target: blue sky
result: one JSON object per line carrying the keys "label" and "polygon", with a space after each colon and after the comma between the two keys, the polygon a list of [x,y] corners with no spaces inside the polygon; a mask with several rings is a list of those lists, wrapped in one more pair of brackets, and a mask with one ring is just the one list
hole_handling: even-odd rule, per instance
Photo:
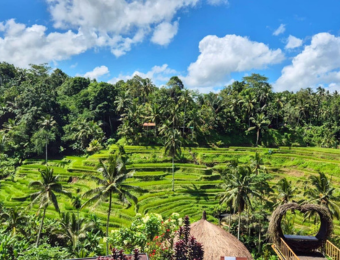
{"label": "blue sky", "polygon": [[0,61],[5,61],[25,68],[31,63],[49,63],[53,68],[58,67],[71,76],[82,75],[104,81],[115,82],[120,79],[127,79],[136,74],[151,78],[158,85],[163,85],[172,75],[179,75],[188,89],[197,89],[203,92],[215,91],[230,83],[254,72],[266,75],[276,91],[288,90],[296,91],[301,88],[323,86],[332,91],[340,89],[340,20],[338,16],[340,2],[335,0],[321,2],[317,0],[274,0],[108,0],[0,0]]}

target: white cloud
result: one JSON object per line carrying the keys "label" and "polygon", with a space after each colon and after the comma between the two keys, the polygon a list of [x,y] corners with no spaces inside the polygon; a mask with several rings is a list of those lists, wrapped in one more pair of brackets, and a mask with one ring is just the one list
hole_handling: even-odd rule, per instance
{"label": "white cloud", "polygon": [[285,47],[285,49],[291,49],[299,47],[302,45],[303,41],[300,39],[291,35],[290,34],[287,40],[287,43]]}
{"label": "white cloud", "polygon": [[277,36],[285,32],[286,28],[285,29],[285,24],[280,24],[280,25],[273,33],[273,35]]}
{"label": "white cloud", "polygon": [[207,2],[212,5],[213,5],[228,4],[228,0],[208,0]]}
{"label": "white cloud", "polygon": [[328,33],[320,33],[313,36],[310,45],[306,46],[302,52],[292,59],[292,64],[283,68],[281,77],[275,82],[274,87],[275,91],[281,91],[285,90],[296,91],[302,88],[311,87],[315,87],[320,84],[331,84],[328,86],[333,88],[340,84],[340,37],[337,37]]}
{"label": "white cloud", "polygon": [[200,0],[173,0],[169,1],[159,0],[147,0],[143,1],[137,0],[99,0],[95,1],[91,0],[46,0],[50,6],[49,9],[54,23],[54,27],[59,29],[78,28],[89,31],[93,31],[103,39],[102,45],[111,47],[111,52],[118,57],[131,50],[132,45],[142,42],[146,35],[153,32],[152,41],[157,44],[164,45],[168,44],[176,34],[178,29],[178,22],[170,23],[180,9],[195,6]]}
{"label": "white cloud", "polygon": [[[179,10],[196,6],[201,0],[173,0],[169,1],[157,0],[45,0],[52,17],[53,23],[58,32],[46,33],[46,26],[36,25],[29,27],[11,20],[4,22],[0,21],[0,32],[4,36],[0,37],[0,60],[9,62],[22,67],[28,67],[29,63],[36,63],[54,62],[66,59],[92,48],[109,47],[112,53],[117,57],[124,55],[136,44],[143,42],[147,36],[152,35],[152,41],[157,44],[166,45],[171,41],[178,31],[178,21],[173,22]],[[206,0],[212,4],[218,0]]]}
{"label": "white cloud", "polygon": [[58,61],[67,59],[73,55],[79,54],[96,44],[97,40],[96,35],[86,34],[81,29],[76,33],[69,31],[62,33],[57,33],[57,32],[46,34],[47,27],[39,25],[32,25],[31,27],[27,27],[23,24],[17,23],[12,19],[4,23],[4,33],[3,37],[0,37],[0,61],[5,61],[21,67],[28,67],[29,63],[39,64],[54,61]]}
{"label": "white cloud", "polygon": [[151,70],[146,73],[141,73],[143,72],[136,71],[130,75],[125,75],[121,74],[117,77],[114,78],[109,81],[111,83],[115,83],[121,80],[125,81],[130,79],[137,75],[143,78],[147,78],[151,79],[154,83],[159,84],[161,84],[166,82],[177,72],[174,70],[169,68],[167,64],[163,64],[162,66],[154,66]]}
{"label": "white cloud", "polygon": [[153,35],[151,39],[152,42],[161,45],[165,45],[169,44],[173,37],[177,34],[178,28],[178,21],[177,21],[172,24],[167,22],[164,22],[160,24],[156,27]]}
{"label": "white cloud", "polygon": [[93,79],[98,79],[100,77],[109,73],[109,69],[105,66],[101,66],[99,67],[93,68],[95,69],[91,71],[84,74],[83,77]]}
{"label": "white cloud", "polygon": [[198,56],[197,60],[188,67],[188,75],[183,79],[186,85],[193,88],[224,85],[232,72],[241,72],[253,69],[261,69],[266,67],[267,65],[279,63],[284,59],[284,55],[280,49],[274,50],[269,49],[269,47],[263,43],[251,41],[248,38],[234,35],[227,35],[222,38],[215,36],[206,36],[199,44],[200,55]]}

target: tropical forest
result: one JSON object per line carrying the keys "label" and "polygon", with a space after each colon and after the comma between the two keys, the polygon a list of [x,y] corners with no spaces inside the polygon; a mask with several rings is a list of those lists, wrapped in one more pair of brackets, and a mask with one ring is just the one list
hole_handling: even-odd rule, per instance
{"label": "tropical forest", "polygon": [[[26,70],[2,61],[0,70],[0,259],[65,259],[93,257],[97,259],[139,259],[139,253],[146,253],[150,259],[211,259],[203,256],[210,246],[208,241],[200,241],[190,234],[190,224],[200,220],[204,211],[206,220],[231,234],[244,244],[253,259],[279,259],[273,250],[268,230],[270,217],[278,206],[293,202],[299,204],[310,203],[326,208],[334,223],[334,231],[329,240],[336,245],[340,245],[340,194],[338,189],[340,181],[340,143],[340,95],[319,86],[316,90],[307,88],[296,91],[274,92],[265,75],[254,73],[226,86],[217,93],[202,93],[187,88],[178,76],[173,76],[161,87],[156,86],[151,79],[138,76],[112,84],[78,76],[71,77],[59,69],[51,69],[47,64],[32,65]],[[308,236],[316,234],[320,227],[320,217],[312,211],[301,212],[291,210],[286,213],[281,222],[282,233]]]}

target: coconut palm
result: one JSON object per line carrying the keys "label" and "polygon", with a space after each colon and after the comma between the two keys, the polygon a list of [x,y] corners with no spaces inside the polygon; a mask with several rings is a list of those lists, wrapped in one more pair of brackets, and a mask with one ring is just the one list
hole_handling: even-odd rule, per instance
{"label": "coconut palm", "polygon": [[69,212],[65,213],[62,213],[61,216],[60,224],[61,228],[57,229],[53,229],[52,232],[56,234],[60,234],[65,237],[70,241],[71,241],[72,249],[74,252],[75,250],[79,240],[85,238],[86,236],[87,231],[91,230],[94,226],[94,222],[89,222],[83,218],[79,219],[80,218],[77,219],[75,214],[74,213],[70,214]]}
{"label": "coconut palm", "polygon": [[256,130],[257,134],[256,142],[256,146],[261,143],[261,131],[267,129],[269,124],[270,124],[270,120],[262,113],[260,114],[256,114],[256,117],[251,117],[250,119],[255,126],[248,128],[247,132],[248,131]]}
{"label": "coconut palm", "polygon": [[281,178],[283,179],[279,180],[275,187],[278,193],[277,192],[277,196],[279,199],[278,203],[275,205],[281,205],[289,202],[297,195],[298,191],[298,189],[297,188],[293,186],[292,181],[289,181],[285,178]]}
{"label": "coconut palm", "polygon": [[18,228],[19,227],[25,224],[27,217],[23,211],[15,207],[15,208],[8,209],[7,211],[0,214],[0,222],[2,222],[2,225],[6,228],[6,232],[7,231],[11,230],[11,233],[13,237],[15,235]]}
{"label": "coconut palm", "polygon": [[255,174],[257,175],[261,172],[265,172],[266,173],[267,171],[264,165],[263,159],[260,153],[256,152],[255,154],[256,155],[251,157],[251,166]]}
{"label": "coconut palm", "polygon": [[328,179],[325,173],[319,172],[319,176],[310,176],[309,178],[311,186],[309,189],[308,186],[304,194],[308,198],[308,202],[316,203],[324,206],[328,208],[332,216],[337,217],[335,218],[340,219],[340,205],[339,207],[340,196],[336,195],[337,191],[332,185],[332,181]]}
{"label": "coconut palm", "polygon": [[248,166],[236,166],[230,171],[221,187],[226,191],[218,195],[220,198],[220,203],[225,203],[227,204],[231,202],[232,207],[234,212],[238,211],[238,240],[240,233],[240,224],[241,214],[245,208],[251,208],[251,196],[255,196],[260,197],[260,193],[257,192],[256,187],[259,184],[256,180],[256,175],[252,174],[251,168]]}
{"label": "coconut palm", "polygon": [[167,155],[172,157],[172,191],[174,191],[174,166],[175,168],[174,161],[175,157],[177,157],[181,155],[181,144],[182,144],[180,132],[177,129],[171,128],[164,124],[161,130],[161,134],[164,134],[164,140],[165,138],[164,147],[164,153]]}
{"label": "coconut palm", "polygon": [[[109,206],[107,214],[106,232],[106,236],[108,237],[110,216],[111,212],[112,204],[112,195],[117,194],[120,201],[121,202],[130,206],[131,204],[128,199],[131,199],[136,205],[138,203],[138,199],[129,191],[134,191],[141,192],[144,190],[139,187],[129,185],[123,182],[128,178],[133,176],[134,171],[128,172],[126,168],[126,158],[115,155],[111,155],[108,159],[107,163],[105,163],[100,159],[100,163],[102,167],[100,170],[102,174],[102,178],[94,176],[93,177],[97,182],[100,186],[92,189],[84,193],[82,197],[85,198],[89,198],[82,206],[82,208],[91,204],[93,204],[93,207],[97,206],[99,203],[103,203],[109,199]],[[107,255],[109,250],[108,245],[108,241],[106,247]]]}
{"label": "coconut palm", "polygon": [[32,188],[40,191],[35,192],[30,195],[32,201],[30,205],[39,204],[39,210],[43,208],[43,213],[39,230],[37,238],[36,245],[38,247],[43,226],[46,210],[49,204],[52,203],[55,210],[59,213],[60,211],[56,195],[55,193],[60,193],[71,197],[71,193],[68,192],[63,189],[62,184],[59,183],[59,176],[55,176],[52,168],[48,167],[44,169],[39,171],[41,175],[41,181],[33,181],[28,185]]}
{"label": "coconut palm", "polygon": [[56,124],[56,122],[51,115],[47,115],[40,118],[42,119],[39,121],[38,120],[38,124],[41,128],[41,129],[45,131],[45,150],[46,160],[46,164],[47,166],[48,158],[48,144],[51,140],[55,139],[55,136],[51,133],[53,128]]}

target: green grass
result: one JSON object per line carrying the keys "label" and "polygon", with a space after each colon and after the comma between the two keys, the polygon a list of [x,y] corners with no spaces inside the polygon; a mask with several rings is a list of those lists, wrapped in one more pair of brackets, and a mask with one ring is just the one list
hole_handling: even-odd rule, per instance
{"label": "green grass", "polygon": [[[142,194],[135,193],[139,201],[137,209],[134,205],[128,208],[116,202],[118,198],[114,195],[113,211],[110,221],[110,228],[116,228],[129,225],[136,213],[156,212],[167,218],[172,212],[177,212],[182,216],[189,215],[193,221],[199,219],[203,210],[207,211],[210,220],[213,220],[212,213],[212,208],[218,204],[217,194],[222,191],[219,187],[220,181],[220,174],[231,160],[237,159],[242,164],[248,163],[257,150],[261,153],[266,167],[273,178],[270,182],[272,185],[285,176],[300,188],[304,180],[321,170],[331,176],[335,186],[340,187],[340,150],[317,148],[296,148],[280,147],[280,149],[272,149],[273,155],[268,154],[269,148],[238,147],[220,148],[183,148],[183,154],[189,163],[175,163],[175,192],[172,192],[172,168],[171,157],[164,156],[164,149],[160,147],[125,146],[125,150],[129,157],[128,170],[135,170],[134,176],[126,181],[129,185],[141,187],[148,191]],[[96,154],[86,157],[68,156],[61,160],[52,160],[48,162],[59,177],[65,189],[76,195],[81,195],[86,191],[97,186],[91,176],[100,176],[97,170],[100,166],[99,159],[105,160],[113,150],[117,150],[118,146],[112,145],[109,150],[103,150]],[[45,169],[44,160],[34,158],[25,160],[17,172],[13,182],[11,178],[0,181],[0,199],[7,207],[28,207],[30,201],[19,201],[14,198],[23,198],[33,192],[29,187],[29,183],[40,178],[39,169]],[[94,213],[105,223],[107,214],[108,202],[106,201],[95,208],[89,207],[82,209],[80,214],[84,216]],[[63,195],[58,195],[58,200],[62,211],[73,210],[71,200]],[[51,218],[58,218],[57,214],[50,205],[46,215]],[[302,228],[305,224],[301,217],[296,217],[296,224]],[[335,220],[335,233],[340,234],[339,222]],[[27,210],[32,214],[38,211],[39,207],[35,206]],[[192,153],[196,156],[199,165],[195,164],[192,160]],[[86,202],[82,198],[82,203]]]}

